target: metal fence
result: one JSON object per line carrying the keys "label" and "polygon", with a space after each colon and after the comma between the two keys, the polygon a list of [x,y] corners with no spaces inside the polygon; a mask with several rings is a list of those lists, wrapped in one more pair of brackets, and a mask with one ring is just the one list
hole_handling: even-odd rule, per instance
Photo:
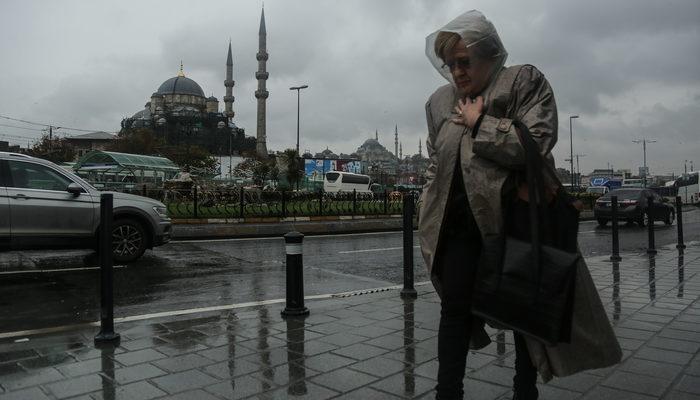
{"label": "metal fence", "polygon": [[[403,207],[402,203],[405,193],[392,192],[376,193],[364,193],[350,192],[334,193],[297,191],[277,191],[247,190],[243,188],[227,188],[205,189],[198,187],[184,190],[168,189],[143,189],[132,193],[153,198],[163,202],[167,207],[172,218],[277,218],[331,216],[371,216],[401,214]],[[417,195],[413,199],[417,202]]]}

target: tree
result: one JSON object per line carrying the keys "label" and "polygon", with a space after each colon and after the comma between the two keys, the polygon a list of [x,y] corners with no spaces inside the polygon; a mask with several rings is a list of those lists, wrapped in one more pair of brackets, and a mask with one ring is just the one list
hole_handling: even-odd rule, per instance
{"label": "tree", "polygon": [[161,154],[175,163],[185,171],[191,172],[201,176],[213,176],[217,174],[217,160],[211,156],[209,152],[200,146],[192,145],[181,145],[179,146],[166,146],[162,148]]}
{"label": "tree", "polygon": [[270,166],[269,162],[263,161],[257,161],[253,166],[252,170],[254,183],[259,186],[263,186],[268,177],[271,170],[271,166]]}
{"label": "tree", "polygon": [[299,182],[303,176],[303,170],[301,166],[301,160],[298,153],[295,149],[286,149],[282,155],[283,161],[286,168],[285,176],[290,186],[295,184],[298,189]]}
{"label": "tree", "polygon": [[179,145],[168,145],[164,138],[158,136],[152,129],[144,128],[138,128],[134,129],[124,129],[118,134],[118,139],[107,148],[112,151],[132,154],[155,155],[161,156],[169,159],[184,170],[204,176],[211,176],[216,175],[217,162],[206,149],[196,145],[183,144]]}
{"label": "tree", "polygon": [[233,172],[235,176],[240,177],[248,178],[252,179],[254,184],[263,187],[267,179],[274,180],[278,180],[280,171],[274,159],[261,159],[256,157],[247,158],[235,167]]}
{"label": "tree", "polygon": [[157,135],[152,129],[144,128],[138,128],[134,129],[124,129],[118,134],[117,139],[108,146],[107,150],[124,153],[150,155],[157,154],[165,145],[165,140]]}
{"label": "tree", "polygon": [[74,161],[76,154],[76,152],[72,145],[64,138],[55,137],[51,138],[45,134],[39,141],[35,143],[29,151],[30,155],[57,163]]}

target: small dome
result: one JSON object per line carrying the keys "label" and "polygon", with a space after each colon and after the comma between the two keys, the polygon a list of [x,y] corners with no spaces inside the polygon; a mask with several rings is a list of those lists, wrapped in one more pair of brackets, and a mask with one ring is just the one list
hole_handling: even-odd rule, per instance
{"label": "small dome", "polygon": [[150,109],[147,107],[142,110],[134,114],[131,118],[135,120],[142,120],[149,119],[151,118]]}
{"label": "small dome", "polygon": [[204,93],[201,87],[193,80],[183,76],[177,76],[167,80],[161,84],[156,93],[161,95],[170,94],[182,94],[193,95],[201,97],[205,97]]}
{"label": "small dome", "polygon": [[207,101],[211,101],[218,102],[218,99],[216,97],[212,96],[211,95],[208,99],[207,97]]}

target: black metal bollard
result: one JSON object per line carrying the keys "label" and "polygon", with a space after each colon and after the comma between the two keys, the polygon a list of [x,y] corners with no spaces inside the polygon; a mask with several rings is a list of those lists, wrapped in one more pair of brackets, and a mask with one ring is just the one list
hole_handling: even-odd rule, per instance
{"label": "black metal bollard", "polygon": [[323,200],[324,194],[323,190],[319,190],[319,211],[318,215],[321,216],[323,216]]}
{"label": "black metal bollard", "polygon": [[611,196],[611,211],[612,233],[612,254],[610,258],[611,261],[621,261],[621,258],[619,254],[619,231],[618,208],[618,200],[617,196]]}
{"label": "black metal bollard", "polygon": [[114,332],[113,276],[112,231],[113,209],[113,195],[108,193],[101,194],[100,211],[99,254],[100,277],[101,289],[101,325],[100,332],[95,336],[94,341],[96,345],[105,344],[112,344],[120,341],[120,335]]}
{"label": "black metal bollard", "polygon": [[303,272],[302,246],[304,235],[295,231],[284,234],[286,254],[286,307],[281,313],[283,317],[308,315],[309,311],[304,305]]}
{"label": "black metal bollard", "polygon": [[194,185],[193,188],[193,200],[194,214],[194,218],[198,218],[198,192],[197,185]]}
{"label": "black metal bollard", "polygon": [[282,218],[286,218],[286,205],[285,192],[283,189],[281,192],[281,213],[280,217]]}
{"label": "black metal bollard", "polygon": [[648,219],[648,243],[649,241],[647,252],[649,254],[655,254],[658,252],[655,248],[655,241],[653,209],[654,205],[653,198],[654,197],[650,196],[647,199],[647,209],[646,211]]}
{"label": "black metal bollard", "polygon": [[385,216],[388,212],[388,191],[386,190],[384,192],[384,196],[383,203],[384,211],[383,209]]}
{"label": "black metal bollard", "polygon": [[404,286],[400,294],[401,298],[417,298],[417,292],[414,287],[413,242],[413,225],[414,203],[412,193],[406,193],[403,198],[403,248]]}
{"label": "black metal bollard", "polygon": [[352,214],[353,216],[357,214],[357,194],[356,189],[353,189],[352,203],[352,207],[353,209]]}
{"label": "black metal bollard", "polygon": [[245,190],[242,186],[240,189],[239,209],[239,218],[242,219],[244,218],[245,200]]}
{"label": "black metal bollard", "polygon": [[683,231],[683,227],[682,204],[682,200],[680,196],[676,196],[675,202],[676,208],[676,216],[677,224],[678,240],[677,249],[685,249],[686,245],[684,244]]}

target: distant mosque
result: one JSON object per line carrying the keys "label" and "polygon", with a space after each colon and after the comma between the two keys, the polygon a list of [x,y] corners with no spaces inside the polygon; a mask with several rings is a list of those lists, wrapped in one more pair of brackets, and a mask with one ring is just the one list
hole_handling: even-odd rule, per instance
{"label": "distant mosque", "polygon": [[229,41],[226,68],[224,110],[219,112],[219,100],[214,96],[206,97],[200,85],[195,81],[185,76],[182,62],[177,76],[165,80],[152,95],[150,101],[146,103],[144,109],[130,117],[122,120],[121,125],[123,130],[143,128],[153,129],[156,134],[162,136],[167,144],[174,145],[188,144],[200,146],[214,155],[256,155],[263,158],[268,156],[266,137],[266,103],[269,93],[266,89],[266,81],[269,75],[265,68],[269,56],[266,49],[266,28],[263,8],[261,15],[259,33],[259,48],[256,58],[258,62],[258,70],[255,75],[258,82],[258,88],[255,92],[257,103],[257,129],[255,137],[246,136],[244,129],[238,127],[233,121],[235,113],[233,109],[234,98],[233,61],[231,46]]}
{"label": "distant mosque", "polygon": [[[329,160],[360,161],[360,173],[368,174],[377,182],[382,183],[418,185],[425,183],[425,175],[429,160],[423,156],[422,143],[420,138],[418,144],[418,154],[403,156],[402,144],[399,140],[398,126],[395,126],[394,139],[394,149],[393,153],[380,143],[378,131],[375,130],[374,137],[366,140],[352,154],[336,154],[327,147],[323,151],[313,154],[307,150],[303,156],[305,164],[312,162],[318,165],[326,165],[326,163],[319,163],[319,160]],[[314,168],[306,168],[307,178],[314,172]],[[334,163],[328,163],[331,167]],[[324,172],[330,170],[325,168]]]}

